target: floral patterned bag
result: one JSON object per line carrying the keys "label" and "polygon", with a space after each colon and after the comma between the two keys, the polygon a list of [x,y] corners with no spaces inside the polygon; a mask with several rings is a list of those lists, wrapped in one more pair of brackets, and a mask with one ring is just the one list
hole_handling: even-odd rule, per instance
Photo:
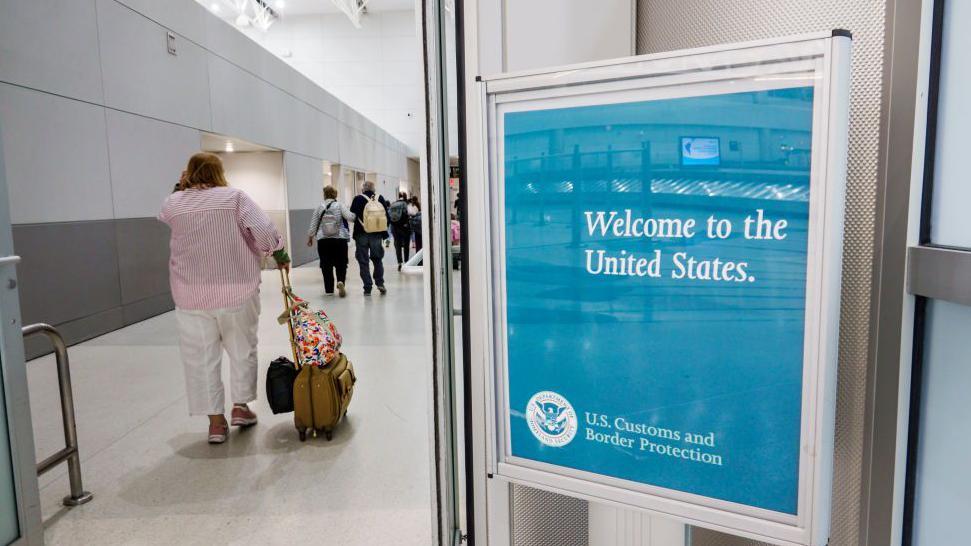
{"label": "floral patterned bag", "polygon": [[290,292],[287,294],[290,304],[289,310],[280,317],[281,324],[290,320],[293,328],[293,340],[299,365],[313,365],[321,368],[325,367],[339,356],[342,342],[342,336],[324,311],[320,310],[310,310],[309,303]]}

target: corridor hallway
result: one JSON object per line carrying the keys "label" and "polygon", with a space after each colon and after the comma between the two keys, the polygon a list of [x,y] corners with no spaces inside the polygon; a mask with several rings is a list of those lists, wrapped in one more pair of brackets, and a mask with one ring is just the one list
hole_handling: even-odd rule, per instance
{"label": "corridor hallway", "polygon": [[[391,252],[386,254],[388,296],[363,297],[352,249],[347,298],[324,297],[322,280],[316,262],[292,271],[295,293],[328,312],[344,336],[344,349],[360,376],[346,422],[337,428],[331,443],[320,437],[300,444],[290,414],[273,415],[265,403],[265,367],[276,357],[289,354],[286,329],[275,321],[282,309],[277,272],[264,272],[261,290],[259,401],[252,405],[261,422],[249,430],[232,429],[226,445],[207,445],[205,418],[188,418],[174,313],[168,313],[70,348],[84,486],[95,495],[91,503],[68,510],[59,503],[68,490],[66,467],[61,466],[39,479],[47,545],[194,545],[239,544],[425,545],[431,542],[427,368],[422,276],[396,273]],[[43,458],[63,446],[53,356],[28,362],[31,404],[38,458]],[[228,363],[224,358],[223,375],[228,389]]]}

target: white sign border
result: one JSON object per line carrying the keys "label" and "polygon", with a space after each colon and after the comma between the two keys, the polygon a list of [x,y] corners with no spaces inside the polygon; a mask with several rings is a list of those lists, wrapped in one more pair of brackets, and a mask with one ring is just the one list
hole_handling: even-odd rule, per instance
{"label": "white sign border", "polygon": [[[784,545],[820,546],[828,541],[832,471],[843,215],[846,163],[850,38],[834,33],[637,57],[569,67],[565,69],[486,78],[480,89],[482,125],[488,136],[482,140],[489,199],[482,202],[491,240],[485,261],[491,277],[489,318],[483,322],[490,325],[487,361],[487,439],[489,472],[498,478],[600,502],[638,508],[693,524]],[[500,110],[516,103],[572,101],[594,93],[611,93],[617,103],[630,101],[617,98],[622,90],[657,91],[683,88],[677,96],[697,96],[699,89],[716,83],[735,82],[737,91],[749,90],[736,86],[741,81],[761,81],[760,89],[794,86],[793,79],[805,80],[808,74],[816,83],[811,167],[809,252],[807,260],[806,332],[798,508],[795,516],[509,456],[507,431],[505,313],[504,241],[501,176]],[[694,87],[694,92],[684,93],[684,86]]]}

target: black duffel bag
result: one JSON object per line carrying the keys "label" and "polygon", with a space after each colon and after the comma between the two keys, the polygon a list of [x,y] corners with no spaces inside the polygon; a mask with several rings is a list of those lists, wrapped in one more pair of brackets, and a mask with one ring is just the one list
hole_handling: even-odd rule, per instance
{"label": "black duffel bag", "polygon": [[279,357],[271,363],[267,371],[266,382],[266,388],[267,400],[271,409],[274,414],[287,413],[294,411],[293,398],[293,385],[299,371],[291,360],[284,357]]}

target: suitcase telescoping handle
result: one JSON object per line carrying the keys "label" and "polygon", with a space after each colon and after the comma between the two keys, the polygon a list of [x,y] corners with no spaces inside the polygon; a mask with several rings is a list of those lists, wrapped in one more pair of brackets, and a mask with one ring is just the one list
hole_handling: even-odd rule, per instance
{"label": "suitcase telescoping handle", "polygon": [[289,273],[285,268],[279,269],[281,277],[283,300],[284,298],[284,313],[288,330],[291,349],[295,368],[300,369],[301,366],[298,354],[291,311],[292,307],[292,289],[289,277]]}

